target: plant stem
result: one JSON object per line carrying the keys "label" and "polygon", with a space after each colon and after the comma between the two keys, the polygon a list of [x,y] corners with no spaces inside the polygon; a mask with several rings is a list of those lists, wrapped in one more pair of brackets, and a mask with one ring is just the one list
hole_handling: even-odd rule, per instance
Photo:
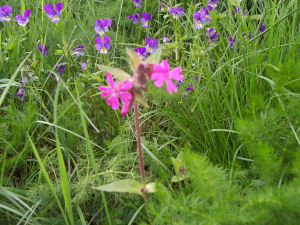
{"label": "plant stem", "polygon": [[142,184],[142,185],[144,189],[146,184],[145,181],[144,169],[143,160],[141,144],[141,139],[140,128],[139,119],[138,104],[135,100],[134,102],[134,110],[135,124],[136,130],[137,146],[139,158],[140,174],[141,174]]}

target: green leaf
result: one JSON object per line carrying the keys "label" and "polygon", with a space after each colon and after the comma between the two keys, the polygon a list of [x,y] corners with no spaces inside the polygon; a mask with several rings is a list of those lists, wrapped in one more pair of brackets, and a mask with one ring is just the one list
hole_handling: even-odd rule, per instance
{"label": "green leaf", "polygon": [[142,194],[140,190],[142,186],[140,183],[134,180],[128,179],[124,179],[126,180],[122,180],[118,181],[108,184],[92,188],[94,189],[107,192],[114,192],[131,193],[138,194],[142,196]]}
{"label": "green leaf", "polygon": [[149,106],[145,100],[146,99],[142,96],[137,94],[135,96],[135,100],[140,104],[145,107],[148,108]]}
{"label": "green leaf", "polygon": [[162,51],[165,48],[162,46],[160,47],[151,55],[144,61],[147,63],[154,63],[158,64],[160,62]]}
{"label": "green leaf", "polygon": [[132,49],[128,48],[126,48],[126,50],[130,63],[131,67],[133,71],[137,70],[138,65],[141,63],[141,59],[140,58]]}
{"label": "green leaf", "polygon": [[100,70],[111,73],[114,76],[119,80],[121,81],[123,80],[127,80],[131,79],[131,76],[126,72],[120,69],[98,64],[99,65],[96,65]]}

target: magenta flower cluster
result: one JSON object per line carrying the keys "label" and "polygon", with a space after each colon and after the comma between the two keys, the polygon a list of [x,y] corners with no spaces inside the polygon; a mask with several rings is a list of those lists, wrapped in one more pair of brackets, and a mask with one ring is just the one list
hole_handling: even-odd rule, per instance
{"label": "magenta flower cluster", "polygon": [[114,81],[110,73],[107,73],[107,81],[110,86],[99,86],[100,94],[103,98],[106,98],[106,103],[111,106],[113,110],[117,110],[120,106],[120,100],[122,103],[121,115],[127,114],[135,100],[135,95],[140,95],[143,90],[147,90],[147,77],[154,82],[155,87],[162,87],[165,82],[167,90],[171,95],[173,92],[177,92],[177,88],[173,82],[174,79],[178,81],[183,80],[184,76],[181,72],[182,72],[182,67],[177,67],[174,69],[170,69],[167,58],[159,64],[151,64],[141,63],[138,67],[138,71],[135,71],[133,78],[129,80],[124,80],[117,83]]}

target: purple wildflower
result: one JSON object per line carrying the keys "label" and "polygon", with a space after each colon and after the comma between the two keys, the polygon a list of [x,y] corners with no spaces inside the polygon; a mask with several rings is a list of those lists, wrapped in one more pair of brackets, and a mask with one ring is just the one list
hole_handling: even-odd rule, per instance
{"label": "purple wildflower", "polygon": [[158,47],[158,39],[156,39],[156,38],[152,40],[150,37],[147,37],[146,41],[145,39],[147,53],[148,51],[151,55]]}
{"label": "purple wildflower", "polygon": [[28,73],[22,80],[23,85],[24,84],[28,83]]}
{"label": "purple wildflower", "polygon": [[188,88],[187,86],[187,91],[193,91],[194,89],[194,87],[193,86],[189,86]]}
{"label": "purple wildflower", "polygon": [[98,50],[100,50],[100,54],[107,54],[107,50],[110,49],[110,37],[108,36],[104,36],[103,39],[103,41],[101,37],[96,37],[95,40],[95,44],[96,42],[95,48]]}
{"label": "purple wildflower", "polygon": [[139,14],[137,13],[135,14],[134,14],[130,16],[127,17],[130,18],[135,25],[137,23],[139,18]]}
{"label": "purple wildflower", "polygon": [[183,98],[187,98],[189,96],[188,92],[185,92],[182,94]]}
{"label": "purple wildflower", "polygon": [[81,65],[81,69],[84,70],[87,68],[87,64],[85,60],[84,59]]}
{"label": "purple wildflower", "polygon": [[207,29],[209,35],[210,41],[210,43],[214,44],[215,43],[217,38],[218,38],[219,34],[214,27],[211,27]]}
{"label": "purple wildflower", "polygon": [[[230,48],[232,48],[233,49],[235,44],[236,44],[236,38],[232,38],[231,36],[229,37],[228,38],[228,39],[230,43],[228,44],[230,44]],[[237,42],[238,45],[240,43],[238,42]]]}
{"label": "purple wildflower", "polygon": [[165,9],[165,3],[164,5],[163,0],[161,0],[161,11],[164,11]]}
{"label": "purple wildflower", "polygon": [[21,99],[19,100],[23,101],[24,95],[24,88],[21,86],[17,93],[17,96]]}
{"label": "purple wildflower", "polygon": [[76,56],[83,56],[84,54],[84,46],[82,45],[78,45],[77,47],[73,48],[73,51]]}
{"label": "purple wildflower", "polygon": [[139,48],[135,48],[135,51],[137,54],[142,60],[145,59],[146,55],[146,48],[145,47],[141,47]]}
{"label": "purple wildflower", "polygon": [[[254,36],[253,35],[249,33],[248,37],[250,41]],[[247,40],[247,36],[248,35],[244,34],[244,39]]]}
{"label": "purple wildflower", "polygon": [[176,19],[182,17],[184,12],[183,8],[179,6],[175,8],[171,8],[170,6],[169,11],[172,15],[173,14]]}
{"label": "purple wildflower", "polygon": [[244,10],[243,14],[247,19],[248,15],[247,10]]}
{"label": "purple wildflower", "polygon": [[59,74],[63,74],[65,72],[66,66],[67,65],[60,65],[59,67],[58,65],[57,71]]}
{"label": "purple wildflower", "polygon": [[199,76],[198,74],[195,78],[196,82],[197,81],[199,80]]}
{"label": "purple wildflower", "polygon": [[15,18],[15,19],[19,25],[24,27],[29,21],[29,16],[31,15],[31,11],[32,10],[29,9],[25,10],[24,15],[24,16],[23,18],[21,14],[18,14]]}
{"label": "purple wildflower", "polygon": [[49,49],[51,47],[49,46],[39,45],[38,48],[40,51],[41,52],[42,52],[44,57],[46,57]]}
{"label": "purple wildflower", "polygon": [[111,24],[112,23],[111,19],[107,18],[106,17],[103,21],[100,19],[96,20],[94,27],[96,33],[101,36],[106,32],[108,31],[108,28]]}
{"label": "purple wildflower", "polygon": [[141,8],[142,7],[141,2],[142,4],[142,0],[133,0],[134,5],[137,7]]}
{"label": "purple wildflower", "polygon": [[240,15],[241,12],[239,7],[236,6],[235,9],[236,12]]}
{"label": "purple wildflower", "polygon": [[51,18],[53,23],[55,23],[59,22],[60,18],[60,11],[61,11],[63,7],[63,3],[59,2],[58,2],[55,7],[55,8],[54,10],[52,5],[48,3],[44,6],[44,10],[49,18]]}
{"label": "purple wildflower", "polygon": [[7,22],[11,20],[12,8],[13,7],[6,5],[4,5],[0,7],[0,21],[3,22]]}
{"label": "purple wildflower", "polygon": [[207,9],[203,6],[200,11],[195,12],[194,14],[195,28],[198,29],[203,28],[205,23],[209,22],[210,20],[211,22],[211,16],[210,18],[209,13]]}
{"label": "purple wildflower", "polygon": [[[266,28],[264,24],[261,24],[261,25],[259,29],[260,34],[261,33],[265,32]],[[262,34],[262,37],[266,36],[264,35],[266,34]]]}
{"label": "purple wildflower", "polygon": [[165,43],[169,42],[169,38],[165,36],[163,38],[163,43]]}
{"label": "purple wildflower", "polygon": [[152,14],[148,13],[143,12],[141,16],[142,27],[147,28],[150,20],[151,20],[151,15]]}
{"label": "purple wildflower", "polygon": [[207,3],[209,4],[207,5],[209,10],[211,11],[217,7],[217,2],[218,4],[219,0],[211,0]]}

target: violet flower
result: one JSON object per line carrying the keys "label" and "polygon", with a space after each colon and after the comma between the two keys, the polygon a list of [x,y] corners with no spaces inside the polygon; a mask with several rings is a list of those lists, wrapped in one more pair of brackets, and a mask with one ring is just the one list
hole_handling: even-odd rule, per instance
{"label": "violet flower", "polygon": [[0,7],[0,21],[3,22],[7,22],[11,20],[12,8],[13,7],[6,5],[4,5]]}
{"label": "violet flower", "polygon": [[240,15],[241,12],[239,7],[236,6],[235,9],[236,12]]}
{"label": "violet flower", "polygon": [[87,64],[85,60],[84,59],[81,65],[81,70],[85,70],[87,68]]}
{"label": "violet flower", "polygon": [[[254,36],[253,35],[249,33],[248,37],[250,41]],[[244,39],[247,40],[247,36],[248,35],[244,34]]]}
{"label": "violet flower", "polygon": [[141,59],[142,60],[144,60],[146,56],[146,48],[144,47],[137,48],[139,47],[135,48],[135,51],[137,54]]}
{"label": "violet flower", "polygon": [[25,87],[21,86],[17,93],[17,95],[20,99],[22,102],[24,98],[24,88]]}
{"label": "violet flower", "polygon": [[[230,48],[232,48],[233,49],[235,44],[236,44],[236,38],[232,38],[231,36],[229,37],[228,37]],[[238,42],[237,42],[238,45],[240,43]]]}
{"label": "violet flower", "polygon": [[60,65],[59,67],[58,65],[57,71],[59,74],[63,74],[65,72],[66,66],[67,65]]}
{"label": "violet flower", "polygon": [[96,37],[95,40],[95,44],[96,42],[95,48],[98,50],[100,50],[100,54],[107,54],[107,52],[110,48],[110,37],[108,36],[104,36],[103,39],[103,41],[101,37]]}
{"label": "violet flower", "polygon": [[[261,24],[260,28],[259,29],[260,34],[261,33],[265,32],[266,28],[264,24]],[[266,35],[264,34],[261,36],[263,37]]]}
{"label": "violet flower", "polygon": [[110,73],[107,73],[107,81],[109,85],[110,86],[100,86],[97,88],[101,91],[100,95],[104,98],[109,97],[106,99],[106,103],[111,106],[113,110],[117,110],[119,107],[119,99],[121,99],[123,106],[121,111],[121,115],[123,115],[127,114],[132,104],[133,100],[133,95],[130,91],[130,90],[133,86],[131,82],[127,80],[123,81],[118,82],[120,83],[115,83]]}
{"label": "violet flower", "polygon": [[107,18],[106,17],[103,21],[100,19],[96,20],[94,27],[96,33],[101,36],[106,32],[108,31],[108,28],[111,24],[112,23],[111,19]]}
{"label": "violet flower", "polygon": [[153,84],[158,87],[160,87],[166,82],[167,91],[171,94],[174,92],[177,92],[177,88],[174,84],[172,80],[176,80],[178,81],[183,79],[185,75],[181,74],[182,70],[182,68],[181,67],[177,67],[174,69],[170,70],[170,67],[167,59],[165,59],[159,64],[153,64],[153,71],[151,75],[151,80],[156,82]]}
{"label": "violet flower", "polygon": [[73,53],[77,56],[84,56],[84,46],[82,45],[78,45],[77,47],[73,48]]}
{"label": "violet flower", "polygon": [[59,2],[58,2],[55,7],[55,9],[53,9],[53,6],[51,4],[47,3],[44,7],[44,11],[45,11],[47,16],[52,19],[52,22],[55,23],[59,22],[60,18],[60,11],[61,11],[63,7],[63,3]]}
{"label": "violet flower", "polygon": [[28,83],[28,73],[22,80],[22,82],[24,85]]}
{"label": "violet flower", "polygon": [[142,4],[142,0],[133,0],[134,5],[137,7],[141,8],[142,7],[141,2]]}
{"label": "violet flower", "polygon": [[161,11],[164,11],[165,9],[165,3],[164,5],[163,0],[161,0]]}
{"label": "violet flower", "polygon": [[163,43],[165,43],[169,42],[169,38],[165,36],[163,38]]}
{"label": "violet flower", "polygon": [[211,22],[211,16],[210,18],[209,13],[207,9],[203,6],[200,11],[195,12],[194,14],[195,28],[198,29],[203,28],[205,23],[209,22],[210,20]]}
{"label": "violet flower", "polygon": [[175,8],[171,8],[170,6],[169,11],[172,15],[173,13],[173,16],[177,19],[183,16],[184,12],[183,8],[179,6]]}
{"label": "violet flower", "polygon": [[41,52],[42,52],[44,57],[46,57],[49,49],[51,47],[49,46],[39,45],[38,48],[40,51]]}
{"label": "violet flower", "polygon": [[143,12],[141,16],[142,27],[147,28],[149,24],[149,22],[151,19],[151,15],[152,14]]}
{"label": "violet flower", "polygon": [[219,0],[210,0],[207,5],[209,10],[211,11],[217,7],[217,2],[218,4]]}
{"label": "violet flower", "polygon": [[154,53],[154,52],[158,47],[158,39],[156,39],[156,38],[152,40],[151,37],[147,37],[146,41],[145,39],[147,53],[148,51],[150,54]]}
{"label": "violet flower", "polygon": [[193,86],[189,86],[188,88],[187,86],[187,91],[189,91],[189,92],[194,90],[194,87]]}
{"label": "violet flower", "polygon": [[183,98],[187,98],[189,96],[188,92],[185,92],[182,94]]}
{"label": "violet flower", "polygon": [[27,10],[26,9],[24,13],[24,17],[20,14],[18,14],[15,18],[15,19],[19,25],[24,27],[29,21],[29,16],[31,15],[31,11],[32,10],[28,9]]}
{"label": "violet flower", "polygon": [[134,14],[130,16],[127,17],[130,18],[133,23],[136,24],[137,23],[139,18],[139,14],[138,13]]}
{"label": "violet flower", "polygon": [[209,35],[210,41],[210,43],[214,44],[215,43],[217,38],[219,37],[219,33],[215,31],[217,30],[213,27],[211,27],[207,29]]}

